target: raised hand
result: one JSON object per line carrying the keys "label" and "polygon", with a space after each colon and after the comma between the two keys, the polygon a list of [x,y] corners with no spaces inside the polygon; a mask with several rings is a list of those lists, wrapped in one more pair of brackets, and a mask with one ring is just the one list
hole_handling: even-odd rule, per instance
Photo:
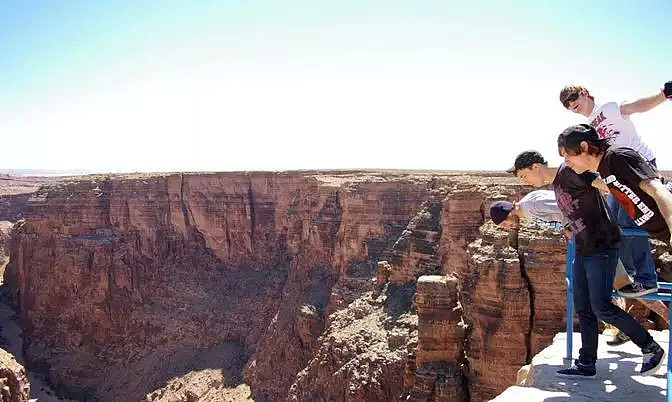
{"label": "raised hand", "polygon": [[669,81],[664,84],[664,87],[662,91],[664,95],[667,99],[672,99],[672,81]]}

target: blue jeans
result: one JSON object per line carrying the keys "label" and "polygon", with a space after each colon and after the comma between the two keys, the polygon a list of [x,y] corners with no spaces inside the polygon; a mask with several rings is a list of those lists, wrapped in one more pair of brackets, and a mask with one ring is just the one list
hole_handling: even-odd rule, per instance
{"label": "blue jeans", "polygon": [[572,265],[575,310],[579,318],[582,346],[579,352],[579,361],[584,364],[594,365],[597,358],[598,332],[598,319],[606,322],[616,327],[629,336],[634,343],[641,348],[647,345],[652,339],[651,335],[635,320],[628,314],[611,302],[611,297],[616,265],[619,257],[617,249],[607,249],[590,256],[583,256],[577,253]]}
{"label": "blue jeans", "polygon": [[[648,287],[658,287],[658,279],[654,262],[649,243],[648,237],[631,237],[622,236],[619,251],[621,260],[625,269],[634,280]],[[612,215],[616,220],[620,228],[639,228],[621,206],[614,196],[610,194],[608,197],[607,202]]]}

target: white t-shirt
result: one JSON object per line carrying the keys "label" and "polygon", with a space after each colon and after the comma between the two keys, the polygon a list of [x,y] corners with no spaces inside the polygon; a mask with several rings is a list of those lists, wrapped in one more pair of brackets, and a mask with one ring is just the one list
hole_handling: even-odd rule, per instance
{"label": "white t-shirt", "polygon": [[561,211],[557,204],[555,192],[550,190],[535,190],[524,196],[518,203],[519,206],[524,213],[527,219],[538,219],[547,222],[564,222],[565,220]]}
{"label": "white t-shirt", "polygon": [[602,105],[596,105],[588,119],[589,124],[595,128],[601,138],[611,138],[611,144],[615,147],[625,147],[633,149],[639,152],[648,161],[652,161],[655,157],[652,151],[647,144],[642,141],[629,117],[621,115],[620,109],[620,105],[615,102],[609,102]]}

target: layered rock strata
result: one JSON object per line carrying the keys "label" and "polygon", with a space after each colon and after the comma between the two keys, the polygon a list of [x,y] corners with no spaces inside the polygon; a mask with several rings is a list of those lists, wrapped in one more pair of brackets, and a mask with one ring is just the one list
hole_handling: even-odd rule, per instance
{"label": "layered rock strata", "polygon": [[465,310],[465,317],[470,329],[466,351],[470,372],[469,381],[471,398],[478,401],[490,399],[500,393],[503,385],[515,382],[517,368],[527,363],[529,339],[531,331],[531,305],[529,281],[523,275],[517,251],[509,245],[509,234],[489,223],[485,223],[481,232],[481,237],[469,245],[470,260],[468,264],[468,270],[462,273],[460,289],[461,300]]}
{"label": "layered rock strata", "polygon": [[565,256],[567,243],[562,234],[542,225],[522,225],[518,233],[518,254],[524,279],[529,283],[531,314],[531,328],[528,354],[526,360],[529,360],[552,342],[556,333],[565,330],[566,306],[565,278],[566,260]]}
{"label": "layered rock strata", "polygon": [[[322,185],[332,189],[332,195],[326,199],[319,214],[314,214],[309,233],[331,227],[330,237],[323,236],[321,243],[311,244],[297,243],[298,253],[293,257],[290,277],[284,290],[280,308],[264,334],[260,343],[245,368],[245,378],[257,393],[276,401],[283,398],[291,384],[295,381],[296,374],[307,365],[312,354],[317,353],[313,346],[315,339],[325,328],[322,323],[332,325],[329,316],[332,313],[347,306],[362,294],[372,289],[377,262],[382,252],[399,237],[411,218],[420,208],[430,191],[430,181],[426,179],[416,180],[347,182],[338,186],[326,179]],[[317,325],[309,342],[303,342],[296,330],[299,326],[297,313],[313,306],[316,313],[314,321]],[[320,273],[312,278],[314,272]]]}
{"label": "layered rock strata", "polygon": [[221,174],[88,177],[47,185],[29,198],[20,214],[26,219],[14,225],[6,281],[22,316],[28,361],[74,397],[107,400],[170,400],[174,398],[218,398],[237,393],[259,400],[433,400],[486,400],[515,382],[516,370],[549,341],[554,331],[564,328],[564,243],[562,237],[533,226],[510,234],[487,223],[487,204],[494,199],[514,197],[527,190],[509,176],[352,172],[240,173]]}
{"label": "layered rock strata", "polygon": [[440,274],[442,270],[438,256],[439,242],[441,234],[440,219],[443,203],[427,201],[419,213],[414,217],[389,250],[383,253],[381,257],[390,264],[388,279],[391,283],[402,284],[415,281],[422,274]]}
{"label": "layered rock strata", "polygon": [[463,387],[464,379],[462,370],[465,359],[463,346],[465,326],[463,322],[462,308],[458,298],[458,281],[455,277],[437,276],[421,276],[418,280],[414,302],[418,316],[418,340],[415,354],[413,383],[409,395],[408,401],[456,401],[465,399],[465,391]]}
{"label": "layered rock strata", "polygon": [[[217,348],[229,341],[239,344],[245,364],[245,378],[257,394],[275,400],[283,399],[298,372],[305,367],[326,322],[329,307],[333,284],[351,281],[366,284],[359,291],[367,290],[381,252],[395,242],[428,197],[433,182],[429,176],[316,175],[275,173],[126,177],[94,177],[43,187],[29,199],[25,212],[26,220],[15,228],[11,261],[5,278],[22,315],[28,360],[33,366],[47,371],[52,382],[66,386],[71,397],[93,397],[105,400],[136,399],[161,386],[166,379],[184,374],[193,360],[189,355],[203,349]],[[138,381],[133,371],[146,376]]]}
{"label": "layered rock strata", "polygon": [[476,239],[478,235],[478,230],[485,220],[484,205],[485,192],[482,188],[458,188],[448,194],[443,203],[441,218],[441,236],[439,253],[442,258],[443,273],[461,273],[466,267],[469,257],[467,251],[467,245]]}

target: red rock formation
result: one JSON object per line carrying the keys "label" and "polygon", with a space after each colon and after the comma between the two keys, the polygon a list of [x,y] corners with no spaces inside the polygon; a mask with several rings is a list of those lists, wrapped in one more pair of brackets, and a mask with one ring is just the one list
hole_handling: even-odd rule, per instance
{"label": "red rock formation", "polygon": [[517,369],[526,363],[528,355],[528,345],[531,328],[531,310],[529,284],[522,274],[517,251],[509,245],[509,234],[490,223],[483,225],[480,238],[469,245],[470,260],[467,271],[462,273],[460,295],[465,311],[465,318],[471,329],[466,354],[471,373],[469,381],[471,399],[479,401],[489,399],[499,394],[505,385],[515,383]]}
{"label": "red rock formation", "polygon": [[565,260],[566,242],[564,236],[547,228],[543,229],[533,226],[522,226],[518,233],[518,252],[524,275],[530,285],[532,316],[532,330],[530,334],[530,342],[527,361],[551,343],[556,333],[565,331]]}
{"label": "red rock formation", "polygon": [[[7,278],[20,309],[27,340],[27,357],[34,366],[48,368],[51,381],[68,386],[73,396],[94,395],[102,399],[135,398],[161,386],[168,373],[179,376],[179,369],[161,366],[165,356],[176,356],[170,365],[183,368],[190,359],[174,351],[216,347],[223,342],[238,342],[249,359],[244,376],[256,392],[277,401],[284,396],[299,371],[306,366],[316,338],[325,322],[333,283],[372,280],[379,254],[395,240],[429,195],[430,177],[286,174],[282,173],[229,174],[96,178],[63,183],[37,191],[28,203],[25,223],[18,225],[13,242],[14,255]],[[134,386],[125,386],[129,367],[157,374]]]}
{"label": "red rock formation", "polygon": [[399,238],[395,241],[390,250],[383,252],[381,257],[390,264],[389,281],[396,284],[402,284],[416,280],[422,274],[437,274],[442,273],[437,253],[439,248],[440,230],[440,216],[442,208],[442,203],[427,201],[421,210],[410,222]]}
{"label": "red rock formation", "polygon": [[[318,214],[312,214],[314,228],[309,231],[308,237],[309,245],[298,244],[301,251],[292,262],[291,272],[296,272],[296,278],[290,275],[278,313],[265,332],[259,345],[245,368],[245,378],[255,391],[273,400],[282,399],[297,373],[306,366],[312,352],[310,348],[304,348],[297,333],[297,313],[307,305],[314,305],[320,316],[321,321],[327,322],[327,314],[344,307],[365,292],[372,289],[377,260],[383,250],[395,241],[412,216],[419,210],[429,191],[427,181],[416,182],[401,180],[392,182],[354,182],[334,189],[339,191],[323,201],[325,206]],[[312,270],[321,267],[332,267],[333,275],[321,274],[313,280],[310,276]],[[325,234],[319,242],[312,242],[310,233],[320,230]],[[313,267],[305,277],[307,267]],[[333,222],[331,229],[325,223]]]}
{"label": "red rock formation", "polygon": [[[561,238],[523,229],[517,239],[487,223],[477,241],[489,200],[519,194],[523,188],[511,176],[296,172],[99,177],[60,182],[36,192],[26,205],[26,221],[16,226],[6,279],[22,314],[28,359],[34,366],[47,371],[52,382],[67,386],[73,396],[117,400],[188,398],[218,398],[247,381],[255,396],[275,400],[392,400],[410,395],[417,401],[428,395],[434,400],[459,400],[467,395],[460,366],[463,352],[460,305],[471,326],[466,345],[470,399],[488,398],[515,382],[516,371],[562,322],[564,279],[555,283],[564,263]],[[427,273],[450,276],[418,284],[417,315],[411,305],[416,278]],[[237,361],[238,378],[209,372],[226,367],[229,361]],[[453,284],[460,280],[459,304]],[[549,295],[534,292],[541,285]]]}
{"label": "red rock formation", "polygon": [[443,202],[443,209],[441,217],[441,227],[440,254],[442,258],[443,272],[449,274],[454,272],[461,273],[465,268],[468,260],[467,245],[476,239],[478,229],[484,222],[483,208],[485,193],[480,191],[474,191],[472,185],[471,189],[465,189],[459,188],[449,194]]}
{"label": "red rock formation", "polygon": [[376,276],[376,283],[381,286],[388,282],[392,268],[388,261],[380,261],[377,263]]}
{"label": "red rock formation", "polygon": [[30,393],[30,387],[25,369],[21,366],[11,354],[0,348],[0,401],[5,402],[28,402]]}
{"label": "red rock formation", "polygon": [[4,277],[5,267],[9,261],[9,255],[10,235],[14,225],[12,222],[4,221],[0,221],[0,278]]}
{"label": "red rock formation", "polygon": [[464,333],[464,326],[462,320],[462,308],[458,300],[458,282],[456,278],[441,276],[421,276],[418,280],[414,302],[418,315],[418,339],[414,365],[415,369],[412,387],[409,394],[408,401],[455,401],[464,399],[462,366],[464,362],[464,351],[463,347]]}
{"label": "red rock formation", "polygon": [[416,353],[416,362],[417,366],[439,362],[445,362],[452,365],[458,365],[463,361],[462,342],[464,338],[462,322],[462,308],[458,300],[457,279],[443,276],[421,276],[417,282],[414,303],[416,307],[419,319],[418,330],[418,349]]}
{"label": "red rock formation", "polygon": [[399,400],[403,393],[403,380],[408,344],[414,341],[416,334],[416,316],[411,313],[411,305],[412,287],[399,287],[392,285],[377,297],[373,298],[370,291],[344,309],[333,314],[331,318],[331,324],[319,339],[315,354],[304,369],[296,376],[296,380],[290,389],[287,401],[325,401],[330,400],[371,401],[386,401]]}

